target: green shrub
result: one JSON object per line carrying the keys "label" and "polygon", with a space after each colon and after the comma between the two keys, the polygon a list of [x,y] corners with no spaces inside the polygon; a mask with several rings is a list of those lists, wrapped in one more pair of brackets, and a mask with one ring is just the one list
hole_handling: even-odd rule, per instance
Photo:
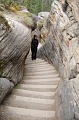
{"label": "green shrub", "polygon": [[3,14],[1,12],[0,15],[0,23],[4,24],[7,28],[8,30],[10,27],[7,20],[5,18]]}
{"label": "green shrub", "polygon": [[8,2],[10,3],[5,4],[5,9],[9,10],[13,12],[15,12],[19,10],[20,10],[20,8],[19,4],[12,2]]}
{"label": "green shrub", "polygon": [[38,20],[37,25],[38,28],[40,31],[43,26],[44,22],[46,18]]}

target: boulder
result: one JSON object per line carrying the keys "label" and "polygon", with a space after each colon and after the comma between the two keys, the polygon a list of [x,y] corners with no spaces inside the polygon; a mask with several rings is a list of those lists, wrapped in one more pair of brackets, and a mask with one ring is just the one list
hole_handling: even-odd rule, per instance
{"label": "boulder", "polygon": [[48,17],[49,16],[49,12],[39,12],[38,15],[38,19],[43,19]]}
{"label": "boulder", "polygon": [[58,120],[79,120],[79,76],[78,78],[72,79],[69,81],[70,80],[65,81],[61,84],[56,92],[56,104],[57,112]]}
{"label": "boulder", "polygon": [[24,26],[19,20],[19,22],[10,16],[8,15],[5,17],[1,15],[0,16],[0,78],[1,76],[0,81],[0,102],[1,102],[7,93],[10,92],[14,85],[18,84],[22,79],[23,75],[24,65],[25,60],[28,54],[30,49],[31,39],[31,29],[26,26]]}
{"label": "boulder", "polygon": [[6,78],[0,78],[0,104],[3,99],[8,93],[8,92],[12,91],[11,90],[14,86],[15,85]]}

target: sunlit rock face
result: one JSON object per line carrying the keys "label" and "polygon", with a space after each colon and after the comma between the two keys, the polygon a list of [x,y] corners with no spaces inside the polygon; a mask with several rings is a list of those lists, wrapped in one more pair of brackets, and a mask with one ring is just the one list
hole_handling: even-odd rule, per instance
{"label": "sunlit rock face", "polygon": [[58,69],[59,72],[61,76],[65,79],[71,79],[76,77],[79,72],[79,1],[77,0],[54,0],[54,2],[52,4],[50,13],[48,18],[45,22],[43,26],[41,34],[42,38],[46,40],[46,41],[42,48],[39,50],[38,55],[38,56],[43,58],[50,62],[54,65],[55,65],[56,69]]}
{"label": "sunlit rock face", "polygon": [[42,29],[41,34],[42,39],[45,39],[45,42],[38,52],[38,57],[41,58],[42,58],[49,62],[53,64],[59,72],[61,77],[63,78],[62,84],[59,86],[56,92],[56,105],[58,120],[79,120],[79,0],[54,0],[54,2],[52,4],[50,13],[48,18],[45,22]]}
{"label": "sunlit rock face", "polygon": [[2,17],[1,16],[0,23],[0,102],[1,102],[7,93],[10,92],[10,91],[13,87],[15,85],[21,81],[22,79],[24,67],[24,62],[26,57],[28,53],[30,48],[31,38],[31,29],[29,29],[29,28],[25,26],[21,23],[8,16],[6,18]]}
{"label": "sunlit rock face", "polygon": [[41,12],[39,13],[38,14],[38,19],[43,19],[48,17],[49,13],[50,12]]}

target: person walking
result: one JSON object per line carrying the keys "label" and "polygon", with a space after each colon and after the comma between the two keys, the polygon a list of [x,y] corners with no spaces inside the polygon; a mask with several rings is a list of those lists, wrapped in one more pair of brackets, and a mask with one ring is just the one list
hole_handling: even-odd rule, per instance
{"label": "person walking", "polygon": [[36,56],[37,52],[38,42],[37,35],[34,35],[34,37],[31,42],[31,47],[32,57],[31,55],[32,59],[32,60],[36,60]]}

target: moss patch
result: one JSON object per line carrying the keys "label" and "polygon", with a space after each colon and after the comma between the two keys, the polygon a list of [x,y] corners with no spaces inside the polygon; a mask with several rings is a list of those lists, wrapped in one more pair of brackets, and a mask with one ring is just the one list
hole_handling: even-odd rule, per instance
{"label": "moss patch", "polygon": [[14,89],[19,89],[19,87],[21,86],[18,85],[14,86]]}
{"label": "moss patch", "polygon": [[8,23],[8,21],[7,21],[2,13],[0,13],[0,24],[1,24],[5,25],[8,30],[10,27]]}
{"label": "moss patch", "polygon": [[5,5],[5,9],[10,11],[15,12],[19,10],[20,10],[20,6],[15,2],[10,2],[6,4]]}
{"label": "moss patch", "polygon": [[43,26],[44,22],[46,18],[38,20],[37,25],[38,28],[40,31]]}
{"label": "moss patch", "polygon": [[18,85],[14,86],[14,87],[12,91],[12,95],[13,94],[17,91],[15,90],[21,88],[19,87],[21,86]]}
{"label": "moss patch", "polygon": [[21,21],[23,23],[30,28],[34,27],[33,26],[33,21],[29,12],[27,12],[17,11],[16,13],[18,17]]}

